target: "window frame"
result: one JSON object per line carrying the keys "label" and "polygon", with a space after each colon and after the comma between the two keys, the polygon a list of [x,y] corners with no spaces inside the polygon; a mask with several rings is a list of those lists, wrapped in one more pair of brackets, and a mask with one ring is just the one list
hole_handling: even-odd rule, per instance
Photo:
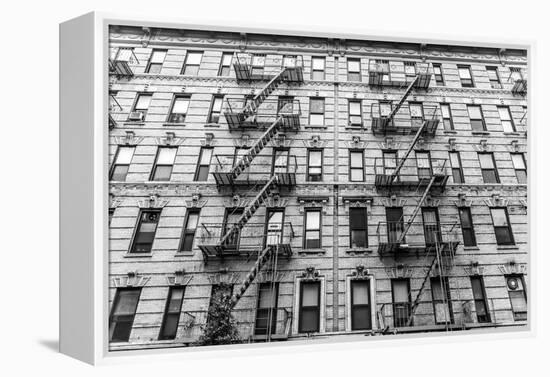
{"label": "window frame", "polygon": [[[449,131],[454,131],[455,128],[454,125],[453,117],[450,103],[442,102],[441,104],[440,102],[441,115],[443,122],[443,124],[444,130]],[[446,107],[448,110],[448,117],[445,117],[443,110],[443,107]],[[446,128],[446,122],[447,120],[450,127],[451,128]]]}
{"label": "window frame", "polygon": [[[187,252],[188,253],[193,251],[194,242],[200,219],[200,215],[201,209],[199,208],[188,208],[186,211],[185,217],[183,225],[182,233],[178,250],[179,253],[183,253]],[[189,229],[189,219],[191,215],[197,215],[197,226],[193,229]],[[185,249],[186,242],[189,237],[191,238],[190,249],[188,250]]]}
{"label": "window frame", "polygon": [[[430,278],[430,287],[432,298],[432,302],[434,317],[435,324],[454,324],[454,319],[450,286],[449,280],[447,276],[444,277],[438,276]],[[449,315],[448,321],[444,321],[438,320],[437,315],[437,304],[445,304],[445,301],[447,301],[446,309]],[[434,292],[434,281],[440,288],[442,294],[446,296],[446,298],[436,299]]]}
{"label": "window frame", "polygon": [[[498,70],[498,66],[485,66],[486,69],[489,81],[490,84],[492,89],[503,89],[502,84]],[[490,72],[494,72],[496,77],[496,79],[492,79],[491,76]]]}
{"label": "window frame", "polygon": [[[226,77],[230,76],[231,72],[231,68],[233,61],[234,53],[230,52],[222,52],[222,54],[220,64],[217,75],[219,77]],[[224,65],[224,59],[227,55],[228,56],[230,57],[229,61],[230,60],[228,65]],[[224,69],[226,68],[227,70],[227,74],[224,74]]]}
{"label": "window frame", "polygon": [[[204,55],[204,51],[196,50],[187,50],[186,53],[184,63],[181,72],[182,75],[187,75],[196,76],[199,74],[200,66],[202,62]],[[200,54],[200,59],[198,64],[188,64],[189,56],[193,54]],[[197,71],[194,73],[186,73],[186,70],[190,67],[196,67]]]}
{"label": "window frame", "polygon": [[[372,306],[371,287],[371,283],[369,279],[350,279],[350,315],[351,331],[366,330],[372,330]],[[366,284],[368,304],[358,304],[354,303],[354,286],[360,284]],[[355,316],[354,313],[357,310],[362,310],[368,309],[368,327],[357,327],[354,321]]]}
{"label": "window frame", "polygon": [[[476,318],[478,323],[492,323],[487,297],[483,276],[479,275],[471,275],[470,279],[472,290],[472,295],[475,309],[476,313]],[[474,286],[474,280],[479,282],[480,293],[483,298],[476,298],[476,292]],[[481,315],[478,310],[478,303],[482,303],[486,314],[484,319]]]}
{"label": "window frame", "polygon": [[[257,301],[255,314],[254,325],[254,335],[271,335],[276,334],[277,328],[277,321],[279,294],[279,282],[268,281],[258,283]],[[262,286],[267,286],[265,285],[270,285],[269,293],[273,292],[274,298],[269,303],[274,305],[267,307],[262,307],[260,306],[262,299],[262,291],[266,290],[262,290]],[[267,328],[263,329],[258,327],[258,323],[260,318],[265,319],[266,327]],[[268,312],[267,317],[259,317],[264,312]],[[271,310],[271,323],[269,323],[269,313]]]}
{"label": "window frame", "polygon": [[[309,98],[309,126],[312,127],[323,127],[325,126],[326,116],[326,99],[323,97],[319,97],[315,96]],[[322,102],[323,106],[323,111],[321,112],[316,112],[312,111],[312,102],[314,101],[318,101]],[[323,120],[322,124],[313,123],[311,122],[312,118],[311,115],[322,115],[323,119]]]}
{"label": "window frame", "polygon": [[[498,105],[500,106],[497,106],[497,111],[501,125],[503,128],[503,132],[506,133],[513,133],[517,132],[517,129],[510,110],[509,106],[502,105]],[[504,110],[506,111],[509,118],[510,119],[504,119],[502,118],[500,110]],[[509,122],[510,124],[511,130],[505,130],[505,127],[503,122]]]}
{"label": "window frame", "polygon": [[[511,152],[510,154],[513,166],[518,184],[526,184],[528,183],[527,172],[527,166],[525,156],[525,154],[521,152]],[[513,156],[517,156],[521,157],[523,166],[523,169],[516,167]],[[521,172],[524,173],[524,178],[520,178],[520,175],[517,174]]]}
{"label": "window frame", "polygon": [[[497,167],[496,168],[496,163],[493,152],[478,152],[478,160],[480,164],[480,168],[482,175],[483,181],[484,183],[495,184],[500,184],[500,178]],[[493,168],[492,169],[484,168],[482,166],[482,162],[480,156],[482,155],[487,155],[491,156],[492,164]],[[494,175],[495,181],[496,182],[488,182],[488,177],[483,173],[489,173],[490,169]]]}
{"label": "window frame", "polygon": [[[461,84],[462,87],[472,88],[475,87],[475,83],[473,77],[471,67],[471,65],[461,65],[460,63],[457,67],[459,80]],[[461,68],[462,69],[467,69],[468,71],[469,79],[464,79],[460,77]],[[468,80],[470,81],[465,81]]]}
{"label": "window frame", "polygon": [[[326,58],[323,56],[312,56],[311,63],[311,80],[316,81],[318,81],[325,80],[326,76]],[[314,64],[314,60],[324,61],[323,62],[323,68],[321,69],[315,69]],[[323,77],[319,78],[315,77],[317,72],[318,73],[321,72]]]}
{"label": "window frame", "polygon": [[[144,255],[151,254],[153,250],[153,246],[160,221],[160,217],[161,215],[162,209],[156,208],[145,208],[139,210],[137,221],[135,226],[129,251],[127,252],[130,254]],[[147,251],[134,251],[137,246],[137,240],[140,233],[142,222],[142,216],[146,213],[155,213],[158,215],[158,219],[156,223],[155,229],[152,236],[152,240],[150,244],[150,249]]]}
{"label": "window frame", "polygon": [[[475,229],[472,216],[470,207],[458,207],[458,211],[459,219],[463,236],[463,243],[465,247],[477,247],[477,241],[475,233]],[[462,213],[465,213],[468,218],[469,224],[466,224],[462,221],[463,219]],[[466,244],[466,239],[470,240],[471,239],[473,243]],[[469,237],[466,236],[466,233],[469,233]]]}
{"label": "window frame", "polygon": [[[348,215],[349,223],[349,247],[351,248],[358,249],[369,248],[368,235],[368,212],[366,207],[353,207],[349,209],[349,217]],[[352,221],[352,212],[359,212],[359,211],[363,212],[365,225],[364,228],[357,226],[353,226]],[[360,246],[354,246],[353,239],[353,232],[355,231],[364,232],[364,236],[365,244]]]}
{"label": "window frame", "polygon": [[[460,153],[459,151],[449,151],[449,160],[453,179],[453,183],[458,184],[464,184],[465,180],[462,163]],[[455,167],[452,162],[453,160],[452,156],[456,156],[457,161],[458,163],[458,167]],[[458,182],[455,178],[455,172],[458,172],[459,180]]]}
{"label": "window frame", "polygon": [[[392,308],[394,327],[403,327],[407,326],[411,313],[412,307],[411,293],[410,284],[410,278],[392,278],[391,281]],[[408,300],[407,302],[397,302],[395,299],[395,284],[398,282],[402,282],[406,283],[407,296]],[[406,308],[407,318],[406,317],[407,322],[402,322],[403,318],[397,316],[395,308],[399,305],[405,305]]]}
{"label": "window frame", "polygon": [[[311,333],[320,332],[321,326],[321,299],[322,289],[320,280],[311,280],[313,281],[305,280],[301,280],[300,283],[299,311],[298,329],[298,333]],[[304,292],[304,285],[317,285],[317,306],[309,306],[305,307],[303,304]],[[304,308],[306,308],[317,314],[316,318],[317,318],[316,328],[312,331],[304,331],[303,316]]]}
{"label": "window frame", "polygon": [[[506,287],[508,293],[509,299],[514,321],[523,321],[527,320],[528,308],[527,293],[524,276],[523,274],[504,274]],[[509,294],[512,292],[519,292],[516,290],[510,290],[508,283],[508,279],[512,278],[519,279],[523,289],[520,291],[523,292],[523,298],[525,302],[526,310],[525,312],[519,311],[514,310],[514,307],[511,295]]]}
{"label": "window frame", "polygon": [[[224,95],[213,95],[210,105],[209,111],[208,114],[207,123],[212,124],[219,124],[222,115],[223,109]],[[217,100],[220,100],[221,102],[220,106],[219,111],[215,111],[214,108],[215,105]],[[217,119],[215,118],[217,115]]]}
{"label": "window frame", "polygon": [[[497,245],[515,245],[515,240],[510,221],[509,213],[508,212],[507,207],[497,206],[493,207],[490,207],[490,213],[493,225],[495,237]],[[501,225],[497,226],[495,224],[495,218],[493,214],[493,210],[503,210],[505,215],[507,224],[504,226]],[[504,242],[501,240],[499,240],[497,229],[506,229],[509,240]]]}
{"label": "window frame", "polygon": [[[142,287],[120,287],[116,289],[114,300],[111,307],[111,311],[109,317],[109,343],[117,343],[128,342],[130,338],[133,329],[133,325],[139,304],[142,291]],[[133,314],[129,315],[117,315],[115,311],[121,299],[120,294],[121,291],[133,291],[137,292],[137,298],[136,303]],[[132,317],[123,322],[128,322],[130,326],[126,339],[119,339],[113,340],[113,337],[115,329],[111,328],[120,322],[121,322],[117,317]]]}
{"label": "window frame", "polygon": [[[164,145],[158,147],[156,155],[152,169],[150,174],[149,181],[156,182],[169,182],[171,179],[171,177],[175,163],[175,160],[177,156],[178,148],[177,146],[172,146]],[[175,151],[174,157],[171,165],[165,164],[158,164],[158,160],[163,150],[167,150],[170,149],[174,149]],[[159,167],[170,167],[170,173],[168,179],[155,179],[155,176]]]}
{"label": "window frame", "polygon": [[[136,146],[132,145],[131,146],[127,145],[119,145],[116,152],[114,157],[111,166],[109,174],[109,180],[113,182],[113,176],[115,171],[117,167],[123,166],[127,166],[128,168],[125,174],[124,173],[124,178],[125,179],[120,182],[125,182],[136,150]],[[120,154],[121,149],[132,149],[132,155],[128,164],[124,163],[123,164],[117,163],[118,158]]]}
{"label": "window frame", "polygon": [[[348,99],[348,125],[351,127],[361,128],[363,125],[363,121],[362,100],[360,99]],[[351,107],[352,102],[359,105],[359,113],[358,115],[354,114],[351,113],[352,105]],[[359,123],[355,122],[352,121],[352,117],[357,117],[361,118]]]}
{"label": "window frame", "polygon": [[[348,174],[348,178],[350,182],[365,182],[365,154],[363,149],[355,149],[351,148],[353,149],[349,149],[348,157],[349,159]],[[360,153],[361,155],[361,167],[352,167],[352,154],[354,153]],[[352,171],[354,170],[361,170],[361,180],[356,180],[352,179]]]}
{"label": "window frame", "polygon": [[[169,287],[168,295],[166,301],[161,327],[159,333],[158,340],[172,340],[176,338],[180,319],[182,306],[185,295],[185,290],[186,290],[184,285],[174,285]],[[170,309],[174,293],[177,290],[181,290],[182,292],[180,301],[178,307],[179,307],[178,311],[172,311]],[[165,332],[169,316],[177,317],[175,325],[175,329],[176,331],[172,334],[167,335]]]}
{"label": "window frame", "polygon": [[[481,105],[469,104],[470,105],[466,105],[467,109],[468,116],[470,123],[471,130],[474,132],[486,132],[487,130],[486,124],[483,112],[483,109]],[[469,109],[472,108],[478,108],[481,118],[472,118]],[[474,127],[474,123],[471,122],[473,121],[481,121],[481,129],[477,129],[477,126]]]}
{"label": "window frame", "polygon": [[[127,121],[131,122],[135,122],[134,120],[130,119],[130,115],[135,112],[139,112],[143,114],[141,122],[144,122],[153,97],[153,93],[145,92],[138,92],[135,97],[134,102],[132,105]],[[147,106],[147,108],[139,108],[137,107],[139,103],[139,102],[142,97],[150,97],[149,102]]]}
{"label": "window frame", "polygon": [[[356,57],[352,57],[352,58],[348,57],[346,60],[347,76],[347,81],[356,82],[362,82],[361,65],[361,58]],[[358,64],[359,71],[351,71],[350,68],[350,61]],[[353,75],[357,75],[358,79],[353,79],[352,77]]]}
{"label": "window frame", "polygon": [[[214,147],[208,146],[204,146],[202,147],[201,147],[198,159],[194,177],[193,181],[198,182],[204,182],[208,181],[208,178],[210,174],[210,170],[212,158],[213,157]],[[210,159],[208,163],[209,164],[201,164],[202,160],[203,154],[205,150],[211,150]],[[205,168],[203,167],[208,167],[208,168],[205,179],[203,180],[199,180],[200,175],[201,171],[201,168]]]}
{"label": "window frame", "polygon": [[[308,148],[307,151],[307,161],[306,178],[306,182],[322,182],[323,180],[323,163],[324,153],[323,148]],[[316,152],[320,153],[320,162],[319,166],[312,166],[311,163],[311,154],[312,152]],[[320,169],[320,170],[319,174],[312,174],[311,172],[311,168],[316,168]],[[312,179],[312,177],[319,177],[319,179]]]}
{"label": "window frame", "polygon": [[[445,86],[444,73],[443,74],[442,64],[440,63],[432,63],[432,68],[434,72],[434,79],[436,83],[436,86]],[[440,73],[438,75],[436,72],[436,67],[438,68]],[[438,77],[439,75],[439,79],[438,81]]]}
{"label": "window frame", "polygon": [[[312,207],[304,209],[304,215],[303,238],[302,247],[304,250],[317,249],[322,249],[322,209],[317,207]],[[318,213],[319,220],[316,228],[311,228],[313,229],[308,228],[307,219],[308,221],[308,214],[313,212]],[[317,247],[312,247],[308,245],[308,241],[307,236],[308,232],[318,232],[318,243]]]}
{"label": "window frame", "polygon": [[[187,94],[175,94],[172,99],[169,112],[166,121],[167,123],[180,124],[184,123],[188,113],[191,100],[191,96]],[[187,101],[187,109],[185,113],[174,113],[174,109],[177,102],[177,101],[181,99],[186,99]],[[174,121],[173,117],[177,115],[182,116],[183,116],[183,120],[182,118],[181,121]]]}
{"label": "window frame", "polygon": [[[151,74],[160,74],[168,51],[167,49],[153,49],[151,53],[144,73]],[[162,62],[153,62],[153,58],[155,53],[159,53],[157,52],[164,52],[164,56],[162,60]],[[151,68],[153,65],[156,66],[160,66],[159,70],[160,71],[151,73]]]}

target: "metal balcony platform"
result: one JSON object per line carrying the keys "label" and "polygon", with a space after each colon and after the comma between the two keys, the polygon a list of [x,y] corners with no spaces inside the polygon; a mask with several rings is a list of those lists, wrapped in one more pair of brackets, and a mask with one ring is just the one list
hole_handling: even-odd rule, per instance
{"label": "metal balcony platform", "polygon": [[391,119],[388,116],[392,110],[394,105],[391,103],[373,103],[371,106],[371,126],[373,135],[407,135],[416,133],[419,129],[423,127],[422,136],[434,137],[438,126],[441,120],[440,111],[437,105],[415,105],[402,104]]}

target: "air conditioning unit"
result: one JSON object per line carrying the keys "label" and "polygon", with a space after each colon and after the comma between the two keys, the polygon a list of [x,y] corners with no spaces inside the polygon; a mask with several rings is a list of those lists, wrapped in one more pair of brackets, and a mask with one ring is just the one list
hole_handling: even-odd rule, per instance
{"label": "air conditioning unit", "polygon": [[139,111],[132,111],[134,112],[130,112],[129,117],[128,119],[131,121],[143,121],[145,115],[143,112]]}
{"label": "air conditioning unit", "polygon": [[513,291],[519,290],[523,290],[523,288],[522,279],[519,277],[513,276],[507,278],[507,284],[508,290]]}

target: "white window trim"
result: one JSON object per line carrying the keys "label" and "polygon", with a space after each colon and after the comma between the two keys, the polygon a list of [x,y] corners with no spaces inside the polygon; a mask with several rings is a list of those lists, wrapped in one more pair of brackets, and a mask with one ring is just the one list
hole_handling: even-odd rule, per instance
{"label": "white window trim", "polygon": [[[293,317],[292,334],[299,335],[299,323],[300,301],[300,289],[302,281],[311,281],[311,279],[299,277],[296,277],[294,283],[294,300]],[[320,312],[319,333],[324,333],[326,328],[325,324],[326,320],[326,298],[325,300],[326,292],[326,280],[324,276],[320,276],[314,279],[316,281],[320,281]]]}
{"label": "white window trim", "polygon": [[[345,306],[346,310],[345,331],[347,332],[351,332],[351,308],[351,280],[368,280],[369,284],[371,304],[371,331],[378,329],[377,317],[376,316],[377,311],[376,294],[376,281],[373,275],[367,275],[367,278],[358,278],[354,276],[346,276],[346,299]],[[370,331],[368,330],[356,330],[359,331]]]}

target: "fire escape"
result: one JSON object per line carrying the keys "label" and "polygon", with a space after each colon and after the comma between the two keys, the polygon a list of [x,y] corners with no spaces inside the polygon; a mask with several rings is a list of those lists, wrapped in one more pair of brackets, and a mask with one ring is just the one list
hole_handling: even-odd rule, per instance
{"label": "fire escape", "polygon": [[[417,146],[420,139],[426,140],[435,136],[440,120],[437,104],[431,105],[415,102],[405,103],[413,90],[428,89],[431,77],[428,63],[394,62],[377,60],[369,62],[369,85],[379,87],[384,86],[404,90],[397,101],[383,101],[371,107],[372,130],[374,135],[413,135],[403,155],[399,156],[396,150],[384,150],[382,158],[375,159],[375,185],[378,190],[392,194],[398,191],[409,191],[419,198],[418,203],[407,220],[403,213],[402,207],[397,207],[391,214],[387,213],[387,220],[378,224],[377,231],[379,256],[396,259],[413,255],[425,257],[427,267],[422,284],[413,301],[410,288],[407,296],[412,299],[407,303],[392,304],[393,325],[387,322],[386,305],[382,305],[378,313],[378,318],[383,329],[387,331],[392,327],[413,327],[413,320],[430,276],[438,276],[442,284],[446,284],[445,275],[448,267],[452,266],[456,249],[459,243],[457,225],[441,223],[437,212],[422,212],[422,207],[432,193],[444,191],[449,177],[446,160],[432,160],[429,152]],[[421,212],[422,222],[414,221]],[[410,157],[414,153],[416,158]]]}
{"label": "fire escape", "polygon": [[260,271],[268,264],[274,271],[279,256],[288,258],[292,255],[291,240],[294,235],[292,224],[281,222],[255,223],[251,220],[258,209],[274,195],[279,195],[281,189],[292,187],[296,182],[296,157],[288,155],[288,150],[278,150],[274,148],[272,156],[261,153],[281,132],[297,132],[300,127],[300,110],[299,103],[293,99],[286,97],[273,100],[269,97],[281,83],[301,83],[303,79],[303,69],[301,57],[285,57],[267,65],[264,56],[261,67],[252,55],[238,53],[234,58],[233,66],[239,83],[246,82],[268,81],[258,93],[247,98],[227,98],[224,115],[230,131],[257,130],[264,132],[249,148],[241,149],[244,153],[232,155],[214,155],[213,175],[220,191],[229,187],[232,193],[237,188],[247,188],[249,194],[254,196],[242,211],[233,211],[234,221],[229,224],[201,224],[201,233],[199,237],[199,246],[207,263],[211,259],[223,260],[229,256],[256,258],[255,263],[239,288],[235,289],[231,299],[234,307]]}

